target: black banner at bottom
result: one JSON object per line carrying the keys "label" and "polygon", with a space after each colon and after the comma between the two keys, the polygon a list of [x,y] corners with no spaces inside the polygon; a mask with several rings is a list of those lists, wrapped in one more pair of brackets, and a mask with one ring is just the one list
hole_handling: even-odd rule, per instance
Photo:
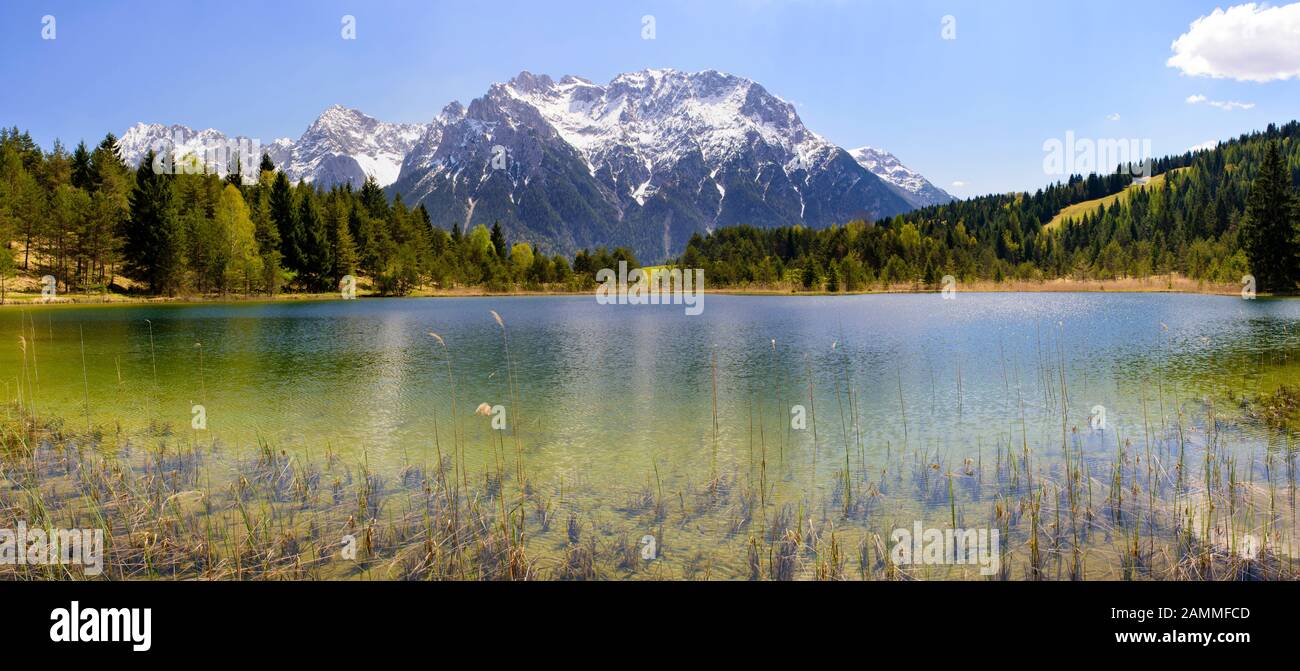
{"label": "black banner at bottom", "polygon": [[665,655],[700,649],[751,655],[775,647],[797,657],[823,645],[869,645],[874,652],[938,657],[1051,651],[1040,661],[1212,655],[1218,657],[1293,652],[1296,639],[1294,614],[1300,591],[1297,583],[937,583],[923,582],[811,583],[412,583],[378,582],[320,583],[103,582],[41,583],[0,583],[0,629],[7,641],[51,661],[67,657],[122,657],[151,665],[194,659],[335,661],[364,649],[392,651],[440,649],[492,650],[493,659],[538,651],[527,642],[575,651],[597,644],[624,648],[631,655]]}

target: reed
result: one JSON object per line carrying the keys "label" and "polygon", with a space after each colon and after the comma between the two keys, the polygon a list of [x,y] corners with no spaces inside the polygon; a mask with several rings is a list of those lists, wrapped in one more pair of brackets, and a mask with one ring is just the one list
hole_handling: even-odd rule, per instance
{"label": "reed", "polygon": [[[426,452],[371,462],[372,446],[356,445],[357,464],[339,458],[332,446],[278,445],[267,437],[219,452],[174,439],[164,430],[96,427],[89,403],[89,357],[70,358],[68,370],[81,363],[85,427],[36,410],[35,329],[28,319],[17,338],[21,362],[0,428],[0,524],[89,525],[106,533],[106,578],[528,580],[676,577],[791,580],[894,579],[971,577],[959,567],[895,566],[883,539],[902,519],[940,519],[955,527],[985,517],[1003,538],[1001,569],[993,578],[1031,580],[1120,578],[1132,580],[1295,579],[1296,455],[1292,432],[1281,432],[1277,449],[1250,456],[1235,448],[1222,407],[1208,401],[1199,413],[1183,390],[1162,377],[1154,381],[1161,421],[1149,414],[1148,379],[1140,380],[1141,429],[1116,427],[1101,440],[1069,426],[1067,370],[1059,333],[1033,369],[1002,361],[1006,421],[995,434],[991,474],[983,469],[981,435],[969,439],[960,407],[951,437],[909,433],[900,365],[897,372],[898,420],[871,433],[902,429],[903,447],[864,440],[851,360],[837,344],[826,363],[830,384],[820,384],[807,353],[802,380],[796,367],[790,386],[806,387],[813,438],[807,471],[768,473],[769,422],[788,422],[779,383],[771,381],[768,398],[749,393],[746,436],[724,431],[723,417],[735,417],[718,389],[718,356],[710,357],[712,392],[710,466],[707,484],[691,479],[690,470],[656,457],[615,509],[608,483],[568,480],[528,483],[522,432],[484,431],[483,478],[470,478],[452,354],[444,338],[430,332],[443,357],[450,402],[450,444],[442,440],[447,410],[433,407],[434,433]],[[820,439],[815,402],[835,394],[843,456],[839,467],[818,473]],[[45,580],[89,578],[78,566],[0,566],[0,578]],[[666,532],[674,534],[673,552],[643,561],[634,542],[650,530],[664,549]],[[492,313],[501,330],[511,404],[519,403],[518,376],[503,318]],[[1036,381],[1051,403],[1031,414],[1022,387]],[[1236,420],[1271,427],[1264,416],[1244,411]],[[959,361],[954,381],[959,398],[968,373]],[[105,380],[129,389],[119,366]],[[819,503],[820,486],[836,492]],[[156,370],[150,323],[151,368]]]}

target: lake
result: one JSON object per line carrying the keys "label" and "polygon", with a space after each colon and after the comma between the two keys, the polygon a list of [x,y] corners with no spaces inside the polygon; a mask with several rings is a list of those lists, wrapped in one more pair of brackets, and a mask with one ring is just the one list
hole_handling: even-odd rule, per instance
{"label": "lake", "polygon": [[[599,534],[671,533],[679,549],[678,570],[720,577],[743,576],[745,537],[788,508],[824,527],[854,531],[951,522],[986,523],[995,500],[1067,478],[1075,461],[1101,483],[1116,462],[1127,465],[1138,488],[1143,451],[1189,460],[1212,443],[1212,459],[1234,464],[1237,478],[1287,483],[1265,456],[1289,446],[1284,430],[1246,416],[1242,401],[1300,379],[1300,301],[1175,294],[959,294],[951,301],[937,294],[822,297],[708,295],[701,316],[687,316],[681,306],[598,305],[591,296],[380,299],[347,301],[32,307],[0,309],[0,389],[11,408],[20,403],[38,416],[60,416],[68,429],[132,435],[152,425],[168,427],[166,442],[205,446],[218,463],[257,451],[259,441],[307,460],[326,453],[391,472],[455,451],[455,426],[462,426],[465,468],[471,479],[500,469],[516,481],[520,472]],[[760,499],[693,513],[688,497],[718,483]],[[648,492],[670,511],[640,516],[631,502]]]}

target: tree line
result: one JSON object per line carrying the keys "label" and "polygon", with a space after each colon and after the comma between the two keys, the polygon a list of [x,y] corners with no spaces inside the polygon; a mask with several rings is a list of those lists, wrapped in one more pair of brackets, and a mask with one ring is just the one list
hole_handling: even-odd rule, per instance
{"label": "tree line", "polygon": [[490,228],[481,224],[463,232],[457,222],[446,228],[434,225],[423,205],[408,208],[399,194],[390,201],[372,178],[355,190],[349,184],[322,189],[305,182],[293,184],[264,154],[252,184],[235,169],[225,176],[197,171],[155,170],[157,156],[151,151],[134,170],[117,158],[115,136],[109,135],[92,151],[82,143],[70,154],[58,141],[47,153],[17,128],[0,130],[0,242],[0,283],[20,272],[55,276],[60,291],[129,291],[159,295],[200,294],[274,294],[284,291],[333,292],[346,275],[367,278],[375,292],[401,295],[422,288],[450,289],[468,287],[500,291],[531,289],[583,290],[594,285],[595,271],[625,261],[640,265],[627,248],[583,250],[570,259],[542,254],[526,241],[508,243],[499,223]]}
{"label": "tree line", "polygon": [[[1300,210],[1295,193],[1300,182],[1300,124],[1293,122],[1219,144],[1218,148],[1154,160],[1153,172],[1162,176],[1144,188],[1131,188],[1133,179],[1125,170],[1106,176],[1074,176],[1035,192],[992,195],[929,207],[872,223],[858,221],[817,231],[799,226],[765,229],[738,225],[693,238],[677,262],[683,267],[704,268],[710,286],[766,286],[838,291],[856,291],[889,286],[936,287],[946,274],[963,281],[1040,281],[1058,278],[1101,280],[1180,273],[1197,280],[1234,284],[1253,273],[1260,291],[1292,292],[1300,278]],[[1046,226],[1064,207],[1119,194],[1124,194],[1057,226]]]}
{"label": "tree line", "polygon": [[[92,149],[81,143],[70,153],[58,142],[45,152],[27,134],[0,128],[0,250],[0,288],[17,273],[53,275],[61,291],[121,291],[167,295],[335,291],[344,275],[364,277],[379,294],[405,294],[421,288],[582,291],[593,287],[596,270],[641,265],[627,248],[582,250],[571,259],[543,254],[526,241],[508,242],[500,224],[463,229],[432,221],[424,206],[408,207],[398,193],[390,200],[374,181],[325,189],[289,179],[264,155],[250,184],[236,171],[225,175],[155,170],[152,151],[134,169],[119,160],[111,133]],[[1300,278],[1300,218],[1295,191],[1300,178],[1300,124],[1293,122],[1222,143],[1217,148],[1156,160],[1153,167],[1163,177],[1146,188],[1134,189],[1129,174],[1074,176],[1035,192],[991,195],[934,206],[874,222],[857,221],[826,229],[729,227],[691,238],[683,254],[668,262],[684,268],[704,268],[709,287],[761,287],[853,291],[889,286],[935,287],[946,274],[962,280],[1114,279],[1180,273],[1197,280],[1234,284],[1252,272],[1261,291],[1293,291]],[[1046,226],[1064,207],[1125,193],[1058,226]]]}

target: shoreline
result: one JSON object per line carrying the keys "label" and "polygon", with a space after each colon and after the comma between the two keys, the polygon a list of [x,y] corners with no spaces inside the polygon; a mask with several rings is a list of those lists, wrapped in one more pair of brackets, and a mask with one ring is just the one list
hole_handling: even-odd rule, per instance
{"label": "shoreline", "polygon": [[[1025,281],[980,281],[959,285],[957,293],[985,293],[1024,294],[1047,293],[1175,294],[1221,296],[1239,296],[1242,290],[1236,285],[1211,284],[1178,277],[1173,279],[1122,279],[1106,281],[1086,281],[1062,279],[1041,282]],[[332,301],[341,300],[339,293],[282,293],[274,295],[187,295],[168,297],[118,294],[69,294],[47,301],[38,294],[12,292],[0,305],[0,309],[11,307],[117,305],[185,305]],[[702,290],[705,295],[830,297],[837,296],[913,295],[942,293],[942,289],[917,288],[911,285],[895,285],[885,288],[839,292],[804,290],[781,287],[728,287]],[[564,296],[591,296],[596,291],[542,290],[494,291],[478,288],[447,290],[418,290],[401,296],[358,292],[357,299],[396,298],[482,298]],[[1260,292],[1258,298],[1297,298],[1300,294],[1271,294]]]}

